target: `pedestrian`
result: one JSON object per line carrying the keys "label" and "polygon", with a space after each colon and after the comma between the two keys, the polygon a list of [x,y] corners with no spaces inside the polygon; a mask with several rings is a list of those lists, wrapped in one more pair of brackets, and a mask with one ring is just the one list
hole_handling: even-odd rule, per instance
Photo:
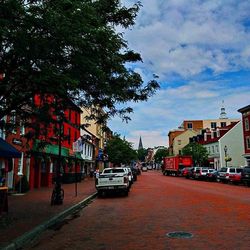
{"label": "pedestrian", "polygon": [[99,178],[99,169],[97,168],[94,173],[95,178]]}

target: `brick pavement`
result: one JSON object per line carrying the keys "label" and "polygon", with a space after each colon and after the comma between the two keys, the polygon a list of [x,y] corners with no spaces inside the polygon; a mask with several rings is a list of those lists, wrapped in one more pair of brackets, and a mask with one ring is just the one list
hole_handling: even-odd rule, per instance
{"label": "brick pavement", "polygon": [[0,217],[0,225],[1,229],[0,238],[0,247],[5,245],[9,243],[16,238],[27,232],[31,230],[38,225],[46,221],[54,216],[59,213],[76,204],[95,192],[94,178],[86,178],[77,184],[77,197],[75,194],[75,184],[63,184],[62,188],[64,189],[64,201],[62,205],[52,206],[50,205],[50,201],[52,190],[52,188],[42,188],[33,190],[23,195],[12,195],[8,196],[9,208],[9,213],[4,215]]}
{"label": "brick pavement", "polygon": [[[182,178],[163,175],[154,171],[148,171],[140,176],[137,181],[132,187],[128,197],[120,196],[109,196],[97,199],[83,210],[78,217],[63,226],[58,230],[48,230],[32,245],[24,249],[37,250],[51,249],[56,250],[151,250],[245,250],[250,249],[250,238],[249,234],[250,222],[250,215],[249,211],[250,203],[250,189],[246,187],[226,184],[189,180]],[[193,238],[169,238],[166,234],[172,232],[181,232],[192,233]]]}

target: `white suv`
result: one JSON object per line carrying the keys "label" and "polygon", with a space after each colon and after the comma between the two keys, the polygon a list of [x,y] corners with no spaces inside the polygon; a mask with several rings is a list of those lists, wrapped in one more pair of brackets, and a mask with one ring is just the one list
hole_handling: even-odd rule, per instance
{"label": "white suv", "polygon": [[242,173],[243,168],[239,167],[224,167],[219,170],[218,177],[217,176],[218,181],[224,182],[225,183],[230,182],[233,178],[231,177],[235,177],[237,174],[237,176],[241,176],[241,171]]}
{"label": "white suv", "polygon": [[194,178],[197,179],[206,179],[208,172],[209,174],[208,168],[204,168],[202,167],[198,169],[194,172]]}

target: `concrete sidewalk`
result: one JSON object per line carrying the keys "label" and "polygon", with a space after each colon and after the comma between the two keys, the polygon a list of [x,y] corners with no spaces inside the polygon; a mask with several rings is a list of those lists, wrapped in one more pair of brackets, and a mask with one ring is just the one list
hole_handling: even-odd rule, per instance
{"label": "concrete sidewalk", "polygon": [[62,205],[50,206],[50,200],[52,192],[52,188],[42,188],[35,190],[30,191],[23,195],[12,195],[8,196],[9,208],[9,214],[0,217],[0,248],[7,245],[17,238],[21,236],[25,233],[32,230],[32,229],[59,214],[80,202],[96,192],[94,178],[87,178],[78,183],[77,184],[77,197],[75,191],[75,184],[63,184],[62,188],[64,189],[64,200]]}

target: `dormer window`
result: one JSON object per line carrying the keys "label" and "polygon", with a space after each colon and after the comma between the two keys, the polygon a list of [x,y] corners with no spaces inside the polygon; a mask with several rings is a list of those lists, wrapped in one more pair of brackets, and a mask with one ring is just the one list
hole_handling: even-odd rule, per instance
{"label": "dormer window", "polygon": [[191,123],[187,123],[187,127],[188,129],[192,129],[193,128],[193,124]]}
{"label": "dormer window", "polygon": [[217,123],[215,122],[211,122],[211,127],[212,129],[216,129],[217,125]]}

